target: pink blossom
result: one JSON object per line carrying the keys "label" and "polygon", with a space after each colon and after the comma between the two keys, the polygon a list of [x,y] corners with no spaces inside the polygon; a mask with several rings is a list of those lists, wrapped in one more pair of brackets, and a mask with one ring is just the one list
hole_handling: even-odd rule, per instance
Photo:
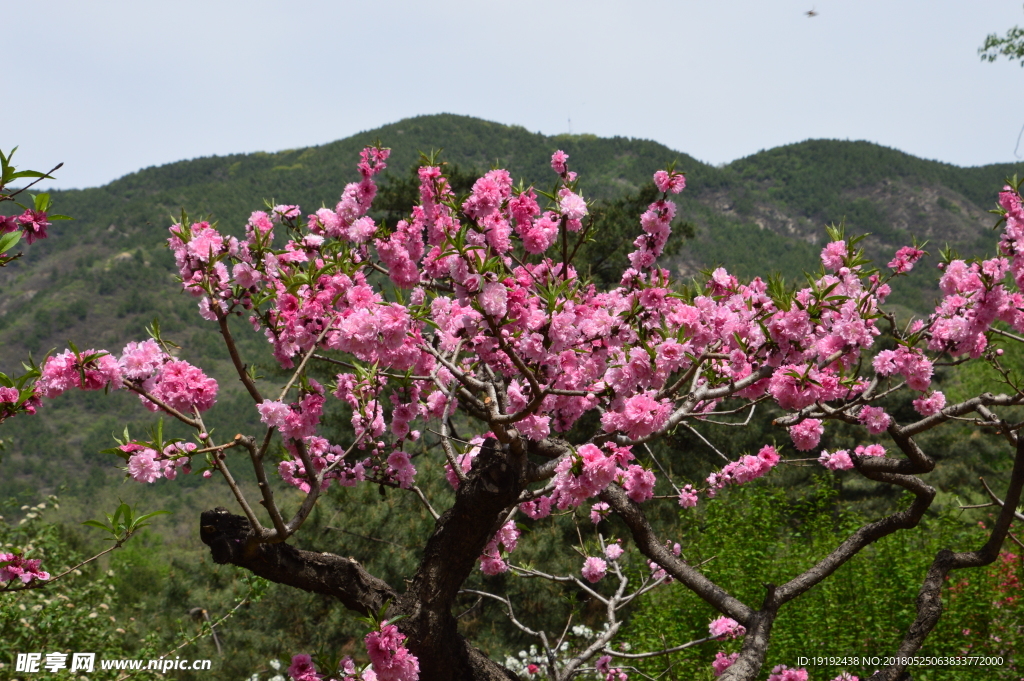
{"label": "pink blossom", "polygon": [[318,674],[312,660],[311,656],[307,654],[294,655],[287,671],[294,681],[320,681],[323,677]]}
{"label": "pink blossom", "polygon": [[847,672],[842,672],[839,676],[835,677],[832,681],[859,681],[858,677]]}
{"label": "pink blossom", "polygon": [[419,665],[417,657],[411,654],[404,645],[407,636],[400,633],[395,625],[388,624],[386,620],[381,623],[380,630],[371,632],[365,638],[366,648],[375,672],[380,681],[417,681],[419,677]]}
{"label": "pink blossom", "polygon": [[712,621],[709,625],[710,636],[722,640],[729,638],[732,639],[745,635],[746,628],[733,619],[723,616]]}
{"label": "pink blossom", "polygon": [[604,553],[606,558],[613,561],[623,556],[624,550],[620,544],[616,542],[606,546]]}
{"label": "pink blossom", "polygon": [[[211,408],[216,401],[218,386],[216,380],[206,376],[202,370],[184,361],[178,360],[165,363],[159,373],[144,384],[144,388],[154,397],[176,410],[185,414],[191,414],[193,407],[202,412]],[[141,396],[140,397],[144,406],[156,412],[160,407]]]}
{"label": "pink blossom", "polygon": [[664,425],[667,420],[671,410],[671,403],[667,400],[654,400],[651,393],[643,393],[626,399],[621,412],[607,411],[602,418],[602,424],[606,432],[622,431],[631,439],[640,439],[652,434]]}
{"label": "pink blossom", "polygon": [[781,459],[775,447],[770,445],[764,445],[758,453],[757,456],[768,469],[775,467]]}
{"label": "pink blossom", "polygon": [[553,501],[551,497],[547,496],[543,496],[531,501],[523,502],[520,506],[520,510],[529,517],[534,520],[541,519],[550,515],[552,505]]}
{"label": "pink blossom", "polygon": [[485,553],[480,556],[480,568],[483,573],[489,576],[494,576],[508,571],[508,564],[498,555]]}
{"label": "pink blossom", "polygon": [[29,245],[33,244],[35,241],[47,238],[47,229],[51,224],[47,219],[47,213],[43,211],[39,211],[31,209],[26,209],[24,213],[17,218],[22,226],[24,237]]}
{"label": "pink blossom", "polygon": [[582,570],[582,574],[588,582],[595,583],[601,580],[605,575],[607,571],[607,564],[605,560],[597,557],[588,557],[585,561]]}
{"label": "pink blossom", "polygon": [[375,234],[377,228],[373,220],[369,217],[362,217],[353,222],[348,231],[348,236],[350,240],[356,243],[363,243],[369,241],[371,237]]}
{"label": "pink blossom", "polygon": [[698,502],[698,497],[692,485],[687,484],[680,490],[679,497],[679,505],[684,508],[691,508],[696,506]]}
{"label": "pink blossom", "polygon": [[404,489],[410,488],[413,484],[417,471],[411,462],[408,453],[401,451],[395,451],[388,457],[387,462],[389,466],[388,473],[398,482],[400,487]]}
{"label": "pink blossom", "polygon": [[686,180],[685,175],[674,171],[670,172],[663,170],[656,171],[653,177],[656,187],[662,192],[676,194],[680,193],[686,186]]}
{"label": "pink blossom", "polygon": [[26,584],[34,580],[46,581],[50,579],[50,574],[39,569],[41,563],[41,559],[25,559],[23,555],[11,552],[6,553],[0,553],[0,583],[10,582],[16,579]]}
{"label": "pink blossom", "polygon": [[653,498],[653,492],[656,480],[654,472],[632,463],[626,470],[622,484],[628,495],[634,502],[641,503]]}
{"label": "pink blossom", "polygon": [[244,288],[249,288],[258,284],[261,280],[261,276],[259,272],[247,263],[242,262],[235,264],[232,270],[232,274],[235,284]]}
{"label": "pink blossom", "polygon": [[799,450],[804,451],[808,451],[817,447],[824,430],[822,422],[817,419],[805,419],[789,428],[789,432],[795,447]]}
{"label": "pink blossom", "polygon": [[728,655],[722,651],[717,651],[715,660],[712,663],[714,675],[717,677],[722,675],[739,657],[739,653],[737,652]]}
{"label": "pink blossom", "polygon": [[128,471],[130,476],[138,482],[151,483],[162,476],[161,466],[155,461],[156,453],[153,449],[141,449],[130,456],[128,462]]}
{"label": "pink blossom", "polygon": [[597,524],[606,517],[607,517],[610,512],[610,508],[608,504],[604,502],[599,502],[591,505],[590,519],[593,524]]}
{"label": "pink blossom", "polygon": [[768,678],[768,681],[808,681],[808,672],[803,668],[797,668],[791,669],[784,665],[778,665],[772,669],[772,671]]}
{"label": "pink blossom", "polygon": [[149,339],[140,343],[130,342],[125,346],[119,362],[123,376],[128,379],[135,380],[146,380],[155,374],[160,368],[165,358],[170,358],[162,350],[154,339]]}
{"label": "pink blossom", "polygon": [[929,395],[920,397],[912,401],[916,411],[923,416],[929,416],[937,413],[945,407],[946,401],[944,394],[939,391],[932,391]]}
{"label": "pink blossom", "polygon": [[884,433],[891,423],[892,419],[881,407],[864,406],[860,412],[858,417],[861,423],[865,425],[868,429],[869,433],[874,434]]}
{"label": "pink blossom", "polygon": [[18,228],[20,223],[16,216],[8,216],[0,215],[0,235],[6,234],[14,231]]}
{"label": "pink blossom", "polygon": [[923,250],[918,249],[908,246],[904,246],[897,251],[893,260],[889,262],[887,266],[893,269],[898,273],[903,273],[908,272],[913,269],[914,264],[925,254]]}
{"label": "pink blossom", "polygon": [[774,446],[766,445],[760,450],[756,456],[746,455],[735,461],[728,464],[718,473],[713,473],[706,479],[713,492],[708,494],[712,496],[714,490],[720,489],[727,484],[742,484],[763,476],[782,460]]}
{"label": "pink blossom", "polygon": [[278,401],[265,400],[265,401],[256,406],[262,422],[270,427],[279,429],[286,426],[288,417],[291,411],[287,405]]}
{"label": "pink blossom", "polygon": [[487,282],[483,287],[479,295],[480,304],[484,312],[500,321],[507,311],[507,291],[505,285],[500,282]]}
{"label": "pink blossom", "polygon": [[559,203],[559,207],[561,214],[570,220],[580,220],[588,214],[588,208],[583,198],[576,194],[567,190],[563,190],[564,193],[560,193]]}
{"label": "pink blossom", "polygon": [[557,150],[551,157],[551,166],[554,171],[560,175],[566,173],[566,163],[569,158],[568,154],[561,150]]}
{"label": "pink blossom", "polygon": [[880,457],[885,455],[885,448],[879,444],[871,444],[873,445],[861,446],[857,446],[855,449],[855,454],[863,456]]}
{"label": "pink blossom", "polygon": [[[105,352],[90,349],[77,355],[69,349],[58,355],[48,357],[41,371],[41,375],[36,384],[38,391],[48,398],[55,398],[67,390],[77,387],[83,390],[99,390],[109,386],[115,390],[121,386],[121,370],[116,360]],[[92,359],[83,361],[92,355]]]}
{"label": "pink blossom", "polygon": [[844,260],[848,255],[847,246],[845,241],[835,241],[830,243],[821,251],[821,259],[826,268],[834,270],[838,270],[844,266]]}
{"label": "pink blossom", "polygon": [[823,451],[818,460],[823,466],[831,470],[847,470],[854,467],[853,461],[846,450],[839,450],[833,453]]}

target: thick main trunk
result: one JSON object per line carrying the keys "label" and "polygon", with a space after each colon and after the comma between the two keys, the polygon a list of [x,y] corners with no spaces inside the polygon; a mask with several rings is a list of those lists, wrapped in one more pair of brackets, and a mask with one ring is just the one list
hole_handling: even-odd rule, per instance
{"label": "thick main trunk", "polygon": [[457,631],[457,622],[451,611],[459,590],[509,509],[515,504],[524,483],[525,460],[489,440],[483,446],[466,481],[457,492],[455,503],[436,521],[435,530],[427,542],[421,563],[406,592],[400,596],[391,586],[367,572],[356,560],[331,554],[302,551],[286,544],[251,544],[251,528],[247,520],[220,508],[202,513],[200,539],[210,547],[214,562],[235,564],[276,583],[338,598],[346,607],[364,615],[377,611],[390,600],[387,617],[405,616],[397,626],[408,638],[406,645],[419,659],[422,681],[507,681],[518,677],[469,644]]}

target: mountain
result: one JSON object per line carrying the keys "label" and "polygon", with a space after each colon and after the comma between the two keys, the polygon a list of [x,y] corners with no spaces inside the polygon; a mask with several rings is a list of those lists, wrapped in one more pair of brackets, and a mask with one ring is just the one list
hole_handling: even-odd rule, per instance
{"label": "mountain", "polygon": [[[144,169],[98,188],[53,192],[54,205],[77,220],[53,225],[51,238],[28,249],[25,259],[0,272],[0,343],[5,349],[0,370],[8,370],[25,351],[40,352],[73,337],[85,344],[118,343],[130,331],[136,335],[155,313],[178,315],[187,306],[159,284],[170,281],[171,260],[162,246],[167,227],[181,210],[219,220],[230,231],[238,229],[250,212],[272,198],[312,209],[335,202],[344,184],[356,178],[354,166],[360,148],[377,139],[393,149],[388,173],[403,178],[422,152],[443,149],[443,159],[464,169],[480,171],[499,164],[529,183],[552,184],[549,156],[556,147],[566,151],[588,198],[615,199],[641,187],[655,170],[673,161],[688,174],[688,188],[680,197],[680,216],[697,227],[697,237],[682,248],[674,266],[686,275],[719,263],[743,276],[763,275],[773,268],[792,275],[815,267],[825,224],[844,220],[849,233],[873,233],[866,243],[870,254],[883,258],[915,236],[936,248],[947,242],[970,255],[993,251],[990,209],[1004,178],[1019,168],[1012,164],[965,168],[921,159],[871,143],[813,140],[765,151],[717,168],[653,141],[585,135],[546,136],[523,129],[462,116],[443,114],[408,119],[320,146],[276,152],[207,157]],[[925,276],[919,277],[899,302],[916,311],[926,311],[932,295]],[[190,325],[195,322],[187,315],[179,320]]]}

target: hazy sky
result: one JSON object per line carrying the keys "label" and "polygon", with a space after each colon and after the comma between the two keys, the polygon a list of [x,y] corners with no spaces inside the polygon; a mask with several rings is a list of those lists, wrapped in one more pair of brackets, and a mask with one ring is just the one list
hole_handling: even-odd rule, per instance
{"label": "hazy sky", "polygon": [[650,138],[708,162],[725,163],[770,147],[811,138],[866,139],[925,157],[963,165],[1011,161],[1024,118],[1024,69],[1008,62],[982,63],[976,53],[986,35],[1024,22],[1020,0],[677,0],[673,2],[524,0],[502,3],[439,0],[400,2],[258,1],[91,2],[41,1],[5,5],[4,20],[18,52],[0,102],[0,148],[18,146],[23,166],[44,170],[63,160],[56,187],[97,186],[140,168],[198,156],[291,148],[324,143],[413,115],[446,112],[471,115],[551,134],[570,132]]}

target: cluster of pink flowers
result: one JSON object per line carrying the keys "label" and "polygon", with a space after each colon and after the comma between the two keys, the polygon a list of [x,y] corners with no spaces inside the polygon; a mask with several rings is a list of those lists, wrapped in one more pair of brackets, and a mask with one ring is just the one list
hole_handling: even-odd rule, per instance
{"label": "cluster of pink flowers", "polygon": [[910,271],[918,260],[925,255],[925,251],[910,246],[906,246],[898,249],[893,260],[889,262],[887,266],[899,274],[905,273]]}
{"label": "cluster of pink flowers", "polygon": [[0,423],[21,412],[31,415],[35,413],[40,403],[40,399],[34,388],[29,389],[24,392],[14,387],[0,386]]}
{"label": "cluster of pink flowers", "polygon": [[602,418],[602,425],[607,432],[621,431],[631,439],[636,440],[646,437],[659,430],[666,422],[672,410],[672,404],[668,399],[658,400],[654,399],[653,392],[636,395],[624,400],[621,411],[608,411]]}
{"label": "cluster of pink flowers", "polygon": [[929,389],[933,372],[932,362],[924,356],[922,351],[904,346],[900,346],[895,350],[883,350],[876,355],[872,363],[875,370],[880,376],[889,376],[897,373],[902,375],[912,389],[923,392]]}
{"label": "cluster of pink flowers", "polygon": [[790,668],[785,665],[778,665],[772,669],[772,671],[768,678],[768,681],[808,681],[809,675],[805,668]]}
{"label": "cluster of pink flowers", "polygon": [[595,664],[595,669],[599,674],[603,675],[603,681],[627,681],[629,675],[620,668],[611,666],[612,659],[610,655],[602,655]]}
{"label": "cluster of pink flowers", "polygon": [[[563,457],[557,465],[554,480],[554,491],[548,496],[521,504],[519,508],[531,518],[538,519],[548,515],[553,505],[560,509],[578,506],[587,499],[597,495],[614,481],[619,482],[633,501],[641,503],[652,498],[656,478],[653,472],[639,465],[630,463],[634,459],[629,446],[621,447],[609,442],[604,445],[604,449],[590,443],[580,446],[573,457]],[[602,513],[607,510],[607,505],[595,504],[591,516],[592,521],[599,522]]]}
{"label": "cluster of pink flowers", "polygon": [[481,571],[491,576],[506,572],[508,569],[508,565],[500,554],[503,546],[506,553],[511,553],[516,549],[520,533],[513,520],[506,522],[488,543],[479,559]]}
{"label": "cluster of pink flowers", "polygon": [[946,399],[944,394],[940,391],[932,391],[927,394],[915,399],[912,403],[916,411],[923,416],[930,416],[939,412],[946,406]]}
{"label": "cluster of pink flowers", "polygon": [[116,359],[106,352],[89,349],[82,353],[66,350],[62,353],[48,357],[41,370],[41,375],[36,384],[37,390],[46,397],[52,399],[73,388],[85,390],[99,390],[109,387],[116,390],[121,387],[121,369]]}
{"label": "cluster of pink flowers", "polygon": [[686,186],[686,179],[684,174],[674,171],[659,170],[655,172],[653,179],[659,191],[666,193],[679,194]]}
{"label": "cluster of pink flowers", "polygon": [[33,209],[27,209],[19,216],[0,216],[0,235],[15,231],[20,228],[29,246],[38,240],[47,238],[47,229],[51,224],[48,220],[47,212]]}
{"label": "cluster of pink flowers", "polygon": [[318,672],[311,656],[307,654],[294,655],[287,671],[293,681],[378,681],[378,676],[372,668],[368,668],[360,674],[350,656],[343,657],[339,665],[339,676],[322,674]]}
{"label": "cluster of pink flowers", "polygon": [[410,653],[404,644],[406,636],[400,633],[397,627],[384,620],[378,631],[373,631],[368,634],[365,639],[366,648],[375,672],[379,681],[417,681],[419,677],[419,663],[417,657]]}
{"label": "cluster of pink flowers", "polygon": [[[173,360],[165,363],[159,372],[142,383],[141,388],[155,399],[186,415],[191,415],[193,408],[202,413],[211,408],[216,401],[218,385],[216,380],[208,376],[200,369],[183,360]],[[146,408],[152,411],[160,411],[159,405],[140,394],[140,400]]]}
{"label": "cluster of pink flowers", "polygon": [[257,406],[262,422],[270,427],[277,428],[285,438],[296,440],[312,436],[316,431],[325,401],[323,386],[310,378],[308,388],[300,389],[298,401],[288,404],[278,401],[266,400]]}
{"label": "cluster of pink flowers", "polygon": [[34,580],[46,581],[50,579],[50,573],[40,570],[41,559],[25,559],[21,554],[10,552],[0,554],[0,586],[18,579],[23,584],[27,584]]}
{"label": "cluster of pink flowers", "polygon": [[712,621],[709,625],[710,636],[721,640],[737,638],[746,635],[746,629],[736,621],[728,617],[722,616]]}
{"label": "cluster of pink flowers", "polygon": [[294,681],[320,681],[324,678],[318,673],[310,655],[306,654],[299,654],[293,656],[292,660],[287,670],[287,672]]}
{"label": "cluster of pink flowers", "polygon": [[854,464],[847,450],[838,450],[831,453],[823,450],[817,461],[830,470],[847,470],[853,468]]}
{"label": "cluster of pink flowers", "polygon": [[680,489],[678,502],[681,507],[686,508],[692,508],[696,506],[698,502],[698,497],[696,491],[691,484],[686,484]]}
{"label": "cluster of pink flowers", "polygon": [[127,471],[130,477],[139,482],[151,483],[160,478],[171,480],[176,478],[179,471],[185,474],[191,473],[191,453],[197,449],[197,444],[189,442],[178,442],[166,445],[160,453],[142,443],[128,443],[119,447],[127,459]]}
{"label": "cluster of pink flowers", "polygon": [[809,451],[817,447],[824,432],[823,422],[818,419],[809,418],[803,420],[789,428],[789,433],[796,448],[802,451]]}
{"label": "cluster of pink flowers", "polygon": [[606,559],[614,561],[618,560],[625,552],[621,545],[621,540],[617,540],[616,542],[608,544],[604,551]]}
{"label": "cluster of pink flowers", "polygon": [[[368,468],[370,473],[375,472],[372,462],[369,458],[356,462],[346,461],[344,457],[345,451],[341,446],[332,444],[324,438],[316,436],[308,436],[301,441],[314,469],[313,473],[322,477],[321,490],[325,490],[333,480],[340,485],[350,487],[367,478]],[[311,490],[307,477],[307,473],[298,450],[298,442],[289,438],[285,443],[285,447],[293,459],[279,462],[278,471],[284,481],[307,493]]]}
{"label": "cluster of pink flowers", "polygon": [[728,655],[723,651],[718,651],[715,658],[712,662],[713,672],[716,677],[720,676],[739,658],[739,653],[737,652]]}
{"label": "cluster of pink flowers", "polygon": [[880,407],[864,406],[861,410],[858,417],[861,423],[865,425],[871,434],[878,434],[886,431],[892,421],[891,417]]}
{"label": "cluster of pink flowers", "polygon": [[591,583],[595,583],[601,580],[605,575],[607,571],[607,564],[605,560],[598,557],[589,557],[585,559],[581,572],[584,578]]}
{"label": "cluster of pink flowers", "polygon": [[727,464],[721,471],[711,474],[707,480],[709,487],[709,496],[713,496],[715,491],[722,488],[728,484],[743,484],[765,475],[780,462],[780,457],[775,447],[766,444],[756,455],[745,455],[737,461]]}
{"label": "cluster of pink flowers", "polygon": [[47,358],[35,387],[44,397],[53,398],[74,387],[84,390],[117,389],[128,383],[139,391],[142,404],[152,411],[158,411],[161,406],[141,393],[145,392],[154,399],[188,416],[194,408],[201,412],[209,409],[216,401],[218,384],[200,369],[182,360],[175,360],[161,350],[156,342],[151,339],[141,343],[129,342],[119,360],[105,351],[89,350],[82,352],[70,350]]}
{"label": "cluster of pink flowers", "polygon": [[879,444],[873,444],[871,445],[860,445],[855,448],[855,454],[862,456],[880,457],[885,455],[885,448]]}

